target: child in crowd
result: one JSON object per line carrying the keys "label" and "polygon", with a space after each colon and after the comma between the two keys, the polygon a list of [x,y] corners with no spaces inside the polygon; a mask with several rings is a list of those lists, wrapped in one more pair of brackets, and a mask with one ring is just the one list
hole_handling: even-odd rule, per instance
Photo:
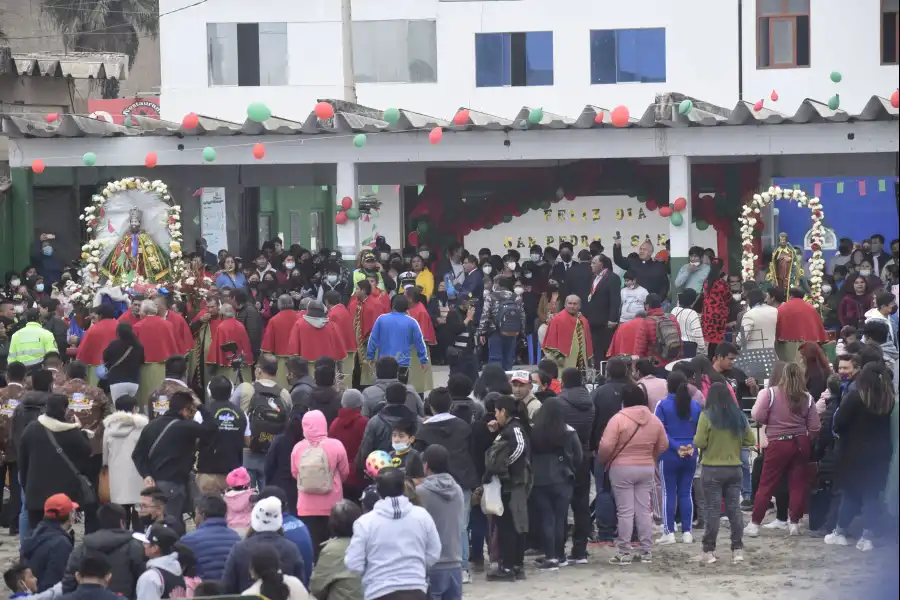
{"label": "child in crowd", "polygon": [[61,597],[63,594],[61,581],[53,587],[41,593],[36,593],[37,587],[37,579],[30,568],[21,563],[17,563],[8,569],[4,574],[4,580],[11,593],[10,600],[21,598],[29,598],[33,600],[48,600]]}
{"label": "child in crowd", "polygon": [[412,479],[415,483],[419,483],[425,477],[424,468],[420,453],[412,447],[415,442],[416,425],[415,421],[402,419],[395,424],[392,431],[392,445],[393,449],[391,453],[392,466],[403,472],[408,479]]}
{"label": "child in crowd", "polygon": [[228,527],[245,537],[250,524],[252,509],[252,497],[257,491],[251,487],[251,481],[248,471],[243,467],[238,467],[230,472],[225,479],[229,488],[223,495],[228,508],[227,517]]}
{"label": "child in crowd", "polygon": [[838,356],[845,354],[847,346],[859,341],[859,336],[856,328],[849,325],[841,328],[840,335],[835,348],[837,357]]}

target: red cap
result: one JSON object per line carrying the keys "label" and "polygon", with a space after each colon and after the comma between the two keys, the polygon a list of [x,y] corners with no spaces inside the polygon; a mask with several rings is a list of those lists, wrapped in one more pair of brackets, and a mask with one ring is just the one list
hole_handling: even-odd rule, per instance
{"label": "red cap", "polygon": [[70,514],[79,508],[78,504],[73,502],[67,495],[59,493],[51,496],[44,502],[44,516],[57,517],[65,516]]}

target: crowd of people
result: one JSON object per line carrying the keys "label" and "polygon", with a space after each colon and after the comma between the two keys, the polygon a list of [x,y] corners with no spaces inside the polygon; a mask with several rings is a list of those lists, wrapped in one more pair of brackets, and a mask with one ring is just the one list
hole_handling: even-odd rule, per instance
{"label": "crowd of people", "polygon": [[[716,563],[719,521],[729,520],[731,561],[743,562],[743,540],[769,528],[799,535],[802,517],[825,543],[872,551],[886,530],[885,491],[896,509],[897,241],[886,255],[880,235],[839,249],[831,261],[821,310],[807,302],[803,284],[788,290],[730,275],[711,249],[691,248],[688,263],[670,278],[667,254],[646,241],[626,257],[617,239],[610,259],[598,241],[576,255],[571,244],[500,255],[451,245],[439,258],[426,245],[395,252],[380,238],[347,269],[336,252],[286,248],[276,238],[246,264],[224,251],[214,256],[201,239],[180,284],[108,292],[86,306],[73,301],[78,272],[55,261],[51,238],[42,236],[40,252],[22,273],[8,273],[0,304],[0,461],[9,489],[0,524],[20,539],[20,561],[4,573],[13,597],[155,599],[223,594],[256,594],[274,600],[458,599],[475,572],[494,582],[526,579],[526,566],[545,572],[589,563],[589,546],[614,545],[613,565],[652,562],[654,546],[694,542],[694,531],[704,531],[696,562]],[[755,349],[777,358],[764,381],[748,375],[734,361]],[[434,364],[449,365],[447,385],[434,385]],[[777,518],[763,524],[773,500]]]}

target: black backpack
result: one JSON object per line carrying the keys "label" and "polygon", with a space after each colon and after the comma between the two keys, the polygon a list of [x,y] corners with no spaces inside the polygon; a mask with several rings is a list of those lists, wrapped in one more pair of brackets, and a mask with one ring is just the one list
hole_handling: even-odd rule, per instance
{"label": "black backpack", "polygon": [[278,385],[266,386],[257,382],[253,385],[254,392],[247,415],[250,425],[251,436],[249,448],[253,453],[266,453],[275,437],[284,432],[288,419],[288,412],[281,398],[282,387]]}
{"label": "black backpack", "polygon": [[497,309],[496,326],[497,332],[504,336],[514,337],[522,333],[522,321],[524,317],[524,313],[522,307],[514,296],[503,295],[503,296],[498,295],[493,299],[498,304]]}

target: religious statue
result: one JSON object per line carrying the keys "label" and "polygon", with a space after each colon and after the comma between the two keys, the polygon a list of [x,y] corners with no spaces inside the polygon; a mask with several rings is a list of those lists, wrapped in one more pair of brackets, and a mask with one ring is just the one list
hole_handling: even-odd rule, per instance
{"label": "religious statue", "polygon": [[103,266],[105,272],[115,283],[132,283],[135,279],[140,278],[146,282],[155,283],[164,279],[169,274],[170,264],[167,252],[160,248],[147,233],[141,229],[143,213],[136,207],[129,209],[129,230],[114,247]]}
{"label": "religious statue", "polygon": [[801,265],[802,256],[799,251],[789,244],[787,234],[783,232],[779,234],[779,245],[774,249],[766,280],[787,292],[791,287],[800,287],[800,278],[805,274]]}

